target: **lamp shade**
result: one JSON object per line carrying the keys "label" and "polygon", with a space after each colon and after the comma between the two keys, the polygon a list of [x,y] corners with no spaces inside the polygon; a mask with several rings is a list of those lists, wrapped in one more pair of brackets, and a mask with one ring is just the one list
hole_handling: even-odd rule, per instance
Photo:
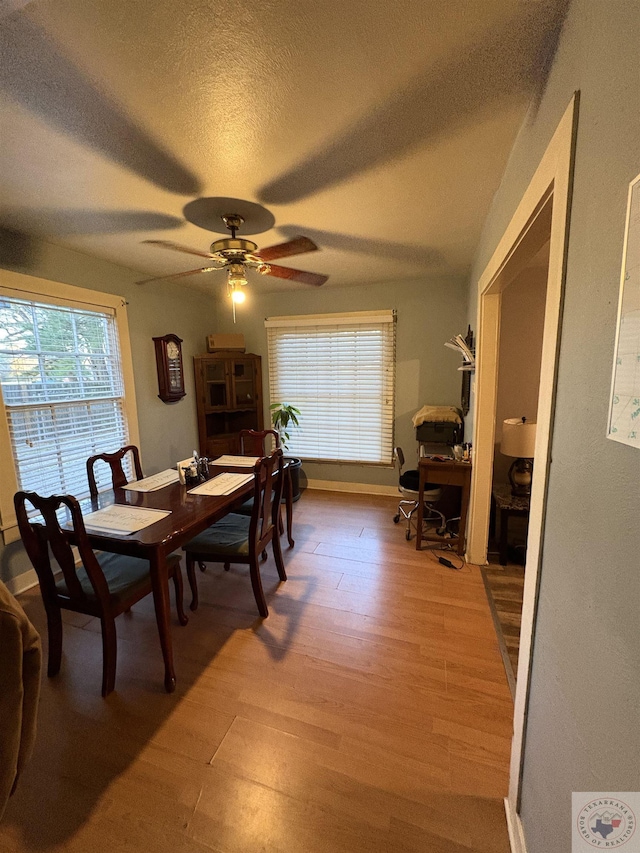
{"label": "lamp shade", "polygon": [[523,422],[522,418],[511,418],[503,421],[503,431],[500,449],[502,454],[508,456],[518,458],[534,458],[536,431],[536,422],[527,421]]}

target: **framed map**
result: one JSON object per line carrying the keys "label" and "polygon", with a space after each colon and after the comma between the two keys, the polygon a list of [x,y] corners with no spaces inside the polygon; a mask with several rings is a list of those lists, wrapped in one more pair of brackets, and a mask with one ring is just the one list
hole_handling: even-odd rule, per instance
{"label": "framed map", "polygon": [[640,449],[640,174],[630,184],[629,191],[622,266],[617,328],[607,437]]}

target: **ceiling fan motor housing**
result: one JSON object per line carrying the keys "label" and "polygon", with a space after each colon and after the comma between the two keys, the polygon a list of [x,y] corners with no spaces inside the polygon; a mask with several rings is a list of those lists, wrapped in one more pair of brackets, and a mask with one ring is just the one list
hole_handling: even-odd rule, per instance
{"label": "ceiling fan motor housing", "polygon": [[257,244],[247,240],[239,238],[223,238],[212,243],[210,247],[211,253],[223,252],[227,252],[240,255],[240,254],[253,253],[258,249]]}

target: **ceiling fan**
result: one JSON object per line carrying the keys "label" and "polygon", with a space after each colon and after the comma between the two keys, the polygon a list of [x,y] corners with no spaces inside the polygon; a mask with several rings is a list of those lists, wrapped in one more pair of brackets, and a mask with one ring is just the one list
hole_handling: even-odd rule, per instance
{"label": "ceiling fan", "polygon": [[300,236],[286,242],[259,250],[257,245],[251,241],[236,237],[236,232],[246,220],[239,214],[228,214],[221,217],[226,226],[231,233],[231,237],[213,241],[208,252],[195,250],[170,241],[156,240],[144,240],[145,243],[209,259],[212,265],[197,269],[171,275],[156,277],[136,282],[142,284],[163,280],[171,280],[226,269],[228,290],[234,301],[243,301],[244,293],[239,299],[233,295],[240,293],[239,288],[247,284],[245,269],[252,269],[261,274],[317,286],[323,285],[327,281],[328,276],[271,264],[272,260],[318,250],[318,246],[308,238]]}

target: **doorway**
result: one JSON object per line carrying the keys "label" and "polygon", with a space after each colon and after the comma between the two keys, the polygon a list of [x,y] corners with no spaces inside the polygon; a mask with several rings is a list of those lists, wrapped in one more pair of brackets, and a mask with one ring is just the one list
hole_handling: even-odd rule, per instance
{"label": "doorway", "polygon": [[514,460],[501,452],[502,427],[505,420],[524,418],[531,423],[537,423],[537,417],[549,259],[552,196],[538,214],[537,228],[531,229],[529,238],[520,244],[510,261],[511,278],[507,280],[501,294],[497,373],[495,431],[490,524],[487,553],[488,563],[481,570],[512,695],[515,696],[523,599],[530,496],[513,496],[508,472]]}
{"label": "doorway", "polygon": [[486,565],[495,451],[501,310],[503,292],[516,277],[518,264],[524,264],[523,248],[529,241],[540,249],[544,242],[539,233],[550,236],[537,414],[537,426],[535,446],[535,474],[531,493],[517,679],[514,708],[514,733],[511,753],[509,794],[505,804],[512,849],[517,852],[525,849],[519,811],[529,689],[530,664],[535,634],[536,605],[541,563],[554,407],[563,287],[566,257],[578,99],[576,92],[563,116],[493,255],[478,282],[478,337],[473,439],[474,450],[467,560],[482,566]]}

